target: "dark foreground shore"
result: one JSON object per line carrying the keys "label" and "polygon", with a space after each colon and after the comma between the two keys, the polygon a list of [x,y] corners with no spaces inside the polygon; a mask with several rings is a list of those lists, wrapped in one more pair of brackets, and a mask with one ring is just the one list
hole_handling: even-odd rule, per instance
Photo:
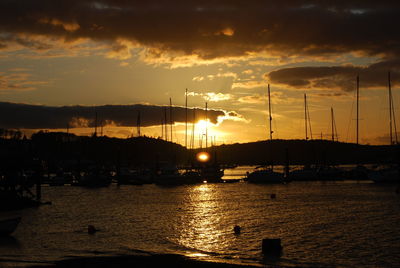
{"label": "dark foreground shore", "polygon": [[94,267],[98,268],[113,267],[188,267],[201,268],[205,267],[218,268],[235,268],[244,267],[249,268],[257,266],[243,265],[238,265],[232,264],[201,261],[178,255],[169,254],[165,255],[159,254],[161,255],[141,256],[142,255],[127,256],[99,257],[76,258],[63,260],[53,263],[55,264],[38,265],[30,266],[30,268],[40,268],[44,267],[48,268],[50,267],[65,268],[69,267],[74,268],[81,267],[90,268]]}

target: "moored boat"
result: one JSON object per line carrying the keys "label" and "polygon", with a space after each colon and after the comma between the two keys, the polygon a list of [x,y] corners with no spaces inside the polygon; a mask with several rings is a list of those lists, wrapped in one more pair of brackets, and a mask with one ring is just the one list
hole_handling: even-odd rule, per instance
{"label": "moored boat", "polygon": [[271,168],[261,167],[257,167],[253,172],[249,173],[247,173],[247,178],[246,176],[245,180],[251,183],[259,183],[268,184],[285,183],[284,174],[282,173],[273,171]]}
{"label": "moored boat", "polygon": [[0,220],[0,236],[6,236],[10,235],[14,232],[18,225],[21,219],[21,217],[15,217],[17,218],[13,218]]}
{"label": "moored boat", "polygon": [[376,183],[396,183],[400,184],[400,180],[399,167],[393,166],[389,167],[388,167],[371,171],[368,174],[369,179]]}

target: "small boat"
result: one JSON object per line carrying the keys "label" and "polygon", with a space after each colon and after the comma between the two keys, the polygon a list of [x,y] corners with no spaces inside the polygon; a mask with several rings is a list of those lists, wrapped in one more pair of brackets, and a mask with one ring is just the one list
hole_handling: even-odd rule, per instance
{"label": "small boat", "polygon": [[91,188],[103,187],[107,187],[111,184],[112,180],[111,175],[104,171],[94,170],[90,170],[90,171],[83,173],[79,174],[77,181],[72,185],[77,186],[79,186]]}
{"label": "small boat", "polygon": [[315,167],[312,167],[308,165],[304,166],[304,167],[296,169],[290,171],[289,175],[289,179],[292,181],[314,181],[318,180],[317,171]]}
{"label": "small boat", "polygon": [[13,233],[17,227],[21,219],[21,217],[17,217],[15,218],[0,220],[0,236],[7,236]]}
{"label": "small boat", "polygon": [[323,181],[335,181],[344,180],[344,171],[341,169],[337,167],[331,166],[320,166],[317,171],[317,174],[318,180]]}
{"label": "small boat", "polygon": [[142,169],[133,169],[125,167],[121,168],[117,174],[117,183],[120,185],[142,185],[146,183],[151,183],[152,181],[152,175],[150,170]]}
{"label": "small boat", "polygon": [[257,167],[253,172],[249,173],[247,173],[247,178],[246,176],[245,180],[251,183],[259,183],[268,184],[285,183],[285,179],[283,173],[273,171],[271,168],[263,167]]}
{"label": "small boat", "polygon": [[70,172],[60,172],[56,174],[50,174],[47,179],[44,183],[48,183],[50,187],[51,186],[63,186],[67,184],[71,185],[75,179],[74,175]]}
{"label": "small boat", "polygon": [[371,172],[368,168],[362,165],[357,165],[357,166],[350,169],[344,172],[344,175],[345,179],[350,180],[369,180],[368,174]]}
{"label": "small boat", "polygon": [[373,181],[376,183],[393,183],[400,184],[400,179],[399,168],[395,166],[390,166],[392,167],[388,167],[376,170],[371,171],[368,173],[368,177]]}
{"label": "small boat", "polygon": [[207,165],[200,168],[199,171],[202,181],[206,181],[210,183],[221,183],[223,182],[222,178],[224,175],[224,170],[220,168],[221,167],[217,164],[212,164],[214,165]]}
{"label": "small boat", "polygon": [[199,173],[192,171],[188,171],[182,174],[179,170],[175,165],[165,165],[157,171],[154,181],[156,185],[171,186],[183,185],[190,184],[200,183],[201,182],[201,178],[199,174]]}

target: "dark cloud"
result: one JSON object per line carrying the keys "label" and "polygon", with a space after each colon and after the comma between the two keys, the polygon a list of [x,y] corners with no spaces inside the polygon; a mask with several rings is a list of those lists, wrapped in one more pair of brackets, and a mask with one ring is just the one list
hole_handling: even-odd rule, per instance
{"label": "dark cloud", "polygon": [[[356,51],[370,55],[391,56],[400,54],[400,29],[397,25],[400,12],[400,1],[355,0],[327,1],[311,0],[307,1],[287,0],[255,0],[251,1],[233,0],[198,0],[194,1],[172,0],[133,1],[123,0],[1,0],[0,5],[0,46],[4,46],[7,39],[34,49],[44,49],[49,47],[39,41],[15,37],[16,34],[28,35],[32,34],[60,38],[67,41],[86,38],[97,41],[115,42],[121,38],[135,42],[153,49],[153,53],[168,51],[177,51],[187,54],[196,54],[203,58],[211,58],[236,55],[245,55],[249,52],[265,51],[278,52],[287,56],[298,54],[318,55]],[[119,44],[114,49],[123,49]]]}
{"label": "dark cloud", "polygon": [[[96,114],[98,118],[98,126],[102,125],[131,126],[136,126],[139,112],[140,112],[140,122],[141,126],[145,126],[160,125],[166,114],[168,124],[170,121],[170,111],[169,107],[163,106],[141,105],[121,105],[87,106],[69,106],[57,107],[34,105],[0,102],[0,128],[25,129],[54,129],[80,127],[94,127]],[[172,118],[174,122],[186,122],[186,112],[184,107],[172,107]],[[190,123],[193,119],[193,109],[195,109],[195,120],[203,119],[206,115],[204,110],[199,108],[188,109],[188,120]],[[227,114],[220,110],[208,110],[207,116],[211,122],[217,123],[217,117]],[[229,114],[232,116],[239,116],[235,112],[235,115]]]}
{"label": "dark cloud", "polygon": [[392,60],[390,61],[384,61],[365,67],[354,66],[312,67],[300,67],[286,68],[271,72],[265,76],[273,83],[283,84],[292,87],[302,89],[310,88],[319,89],[341,89],[347,91],[355,90],[355,81],[358,74],[360,78],[360,86],[372,88],[375,87],[386,87],[388,84],[388,72],[391,71],[391,81],[394,83],[400,83],[400,60]]}

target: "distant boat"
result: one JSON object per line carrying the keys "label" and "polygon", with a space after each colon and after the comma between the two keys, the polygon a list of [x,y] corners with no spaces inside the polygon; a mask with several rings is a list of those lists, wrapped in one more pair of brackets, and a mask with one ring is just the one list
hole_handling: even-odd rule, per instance
{"label": "distant boat", "polygon": [[49,184],[49,186],[62,186],[67,184],[72,185],[75,179],[74,175],[70,172],[59,172],[55,174],[50,174],[43,180],[43,184]]}
{"label": "distant boat", "polygon": [[319,167],[319,169],[317,171],[318,180],[323,181],[335,181],[344,180],[344,171],[341,169],[337,167],[331,166],[327,166],[326,165]]}
{"label": "distant boat", "polygon": [[373,181],[376,183],[400,183],[400,179],[399,168],[398,166],[391,166],[384,168],[380,169],[371,171],[368,173],[368,177]]}
{"label": "distant boat", "polygon": [[179,169],[174,165],[164,165],[164,166],[158,169],[156,175],[154,179],[155,184],[159,185],[168,186],[172,186],[201,183],[201,179],[200,175],[196,172],[187,172],[183,174],[179,172]]}
{"label": "distant boat", "polygon": [[251,183],[276,184],[274,183],[285,183],[284,173],[274,172],[271,168],[265,167],[257,167],[253,172],[249,173],[247,173],[247,178],[246,176],[245,180]]}
{"label": "distant boat", "polygon": [[369,179],[368,174],[370,171],[369,169],[362,165],[357,165],[356,167],[352,168],[351,169],[344,172],[344,175],[345,179],[350,180],[367,180]]}
{"label": "distant boat", "polygon": [[118,184],[135,185],[141,185],[152,182],[152,175],[150,171],[151,170],[141,169],[132,169],[125,167],[122,168],[121,167],[117,175],[117,180]]}
{"label": "distant boat", "polygon": [[95,188],[98,187],[107,187],[111,184],[112,180],[111,175],[104,171],[104,170],[92,169],[94,170],[90,170],[87,172],[79,174],[78,179],[77,177],[77,182],[73,184],[74,186],[91,187]]}
{"label": "distant boat", "polygon": [[18,225],[21,219],[21,217],[17,217],[15,218],[0,220],[0,236],[6,236],[10,235],[14,232]]}
{"label": "distant boat", "polygon": [[224,171],[220,166],[219,164],[215,163],[214,164],[206,165],[202,167],[199,171],[201,177],[203,181],[206,181],[210,183],[219,183],[223,182],[222,178],[224,175]]}
{"label": "distant boat", "polygon": [[291,170],[289,174],[289,179],[292,181],[314,181],[318,179],[317,175],[317,171],[315,167],[312,167],[308,165],[298,169],[292,170]]}

